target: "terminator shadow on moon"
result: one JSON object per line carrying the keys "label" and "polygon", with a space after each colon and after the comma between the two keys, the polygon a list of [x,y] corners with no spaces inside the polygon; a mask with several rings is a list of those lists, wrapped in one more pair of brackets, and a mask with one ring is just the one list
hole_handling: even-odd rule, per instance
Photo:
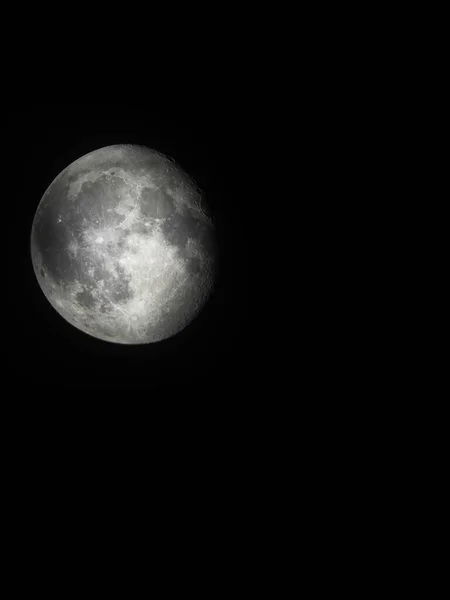
{"label": "terminator shadow on moon", "polygon": [[122,344],[141,344],[160,341],[179,333],[198,315],[212,291],[216,269],[216,247],[214,227],[202,194],[188,175],[171,159],[146,147],[130,145],[116,145],[99,149],[79,158],[60,173],[47,189],[38,206],[32,226],[30,247],[33,266],[38,283],[49,302],[64,319],[80,330],[101,340]]}

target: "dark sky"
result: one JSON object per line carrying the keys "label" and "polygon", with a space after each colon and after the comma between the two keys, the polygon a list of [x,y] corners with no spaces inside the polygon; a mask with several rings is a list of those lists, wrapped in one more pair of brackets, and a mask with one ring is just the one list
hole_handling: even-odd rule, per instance
{"label": "dark sky", "polygon": [[[6,381],[10,389],[49,390],[72,387],[143,388],[164,393],[209,394],[234,389],[238,381],[241,388],[251,386],[254,337],[253,318],[257,307],[250,310],[252,227],[255,200],[249,195],[255,175],[251,165],[250,132],[246,132],[247,115],[244,110],[198,101],[178,106],[151,106],[144,104],[36,104],[11,107],[3,116],[3,127],[8,139],[7,210],[3,227],[7,233],[7,278],[4,291],[7,305],[4,324],[7,333],[4,339]],[[108,145],[122,143],[144,144],[172,157],[192,176],[207,195],[216,222],[221,253],[221,269],[215,292],[201,316],[178,336],[159,343],[142,346],[122,346],[99,341],[75,329],[57,314],[43,295],[33,273],[29,249],[29,242],[32,220],[40,199],[51,182],[67,165],[89,151]]]}

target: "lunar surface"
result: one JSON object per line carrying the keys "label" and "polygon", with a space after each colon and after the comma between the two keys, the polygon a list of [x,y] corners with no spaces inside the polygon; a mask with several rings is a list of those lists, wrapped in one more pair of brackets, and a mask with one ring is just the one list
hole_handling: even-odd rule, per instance
{"label": "lunar surface", "polygon": [[140,344],[159,341],[177,334],[191,322],[203,307],[213,287],[215,270],[215,245],[214,228],[202,194],[184,171],[169,158],[143,146],[117,145],[98,149],[78,159],[61,172],[47,189],[39,204],[33,222],[31,236],[31,254],[34,271],[41,289],[51,304],[64,319],[80,330],[99,339],[119,344]]}

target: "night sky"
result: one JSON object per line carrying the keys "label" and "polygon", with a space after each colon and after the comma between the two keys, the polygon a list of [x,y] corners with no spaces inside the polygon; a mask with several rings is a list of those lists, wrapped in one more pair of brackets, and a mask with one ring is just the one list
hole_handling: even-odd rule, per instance
{"label": "night sky", "polygon": [[[215,394],[233,390],[238,383],[241,391],[251,387],[254,357],[254,334],[256,307],[250,308],[250,289],[252,278],[251,253],[255,237],[253,219],[255,199],[249,196],[255,174],[251,166],[250,134],[245,133],[246,113],[206,105],[206,101],[178,106],[149,106],[144,104],[39,104],[15,106],[4,115],[3,125],[8,137],[8,196],[2,200],[6,203],[7,261],[8,278],[4,290],[7,305],[5,319],[6,383],[14,390],[56,390],[60,388],[144,388],[162,393]],[[32,268],[29,243],[32,222],[37,206],[50,183],[67,165],[88,152],[107,145],[125,143],[142,144],[173,157],[205,193],[216,223],[220,251],[219,276],[214,293],[201,315],[179,335],[156,344],[128,346],[103,342],[87,335],[70,325],[52,308],[39,287]]]}

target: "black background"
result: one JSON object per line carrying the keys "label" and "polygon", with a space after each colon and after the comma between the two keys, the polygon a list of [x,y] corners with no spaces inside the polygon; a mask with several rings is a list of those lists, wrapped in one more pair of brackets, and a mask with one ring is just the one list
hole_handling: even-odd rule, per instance
{"label": "black background", "polygon": [[[237,388],[244,394],[251,388],[257,343],[250,309],[251,271],[251,251],[255,238],[253,184],[256,174],[252,161],[252,128],[250,116],[241,102],[237,110],[223,102],[216,105],[195,98],[195,102],[154,105],[147,103],[37,103],[13,106],[4,114],[3,125],[8,138],[7,153],[8,176],[5,221],[8,272],[4,287],[7,309],[5,321],[6,387],[10,390],[41,387],[48,390],[69,387],[146,388],[163,392],[181,391],[186,395],[204,393],[224,394]],[[104,146],[121,143],[142,144],[171,156],[190,174],[206,195],[216,224],[220,251],[219,274],[214,293],[200,316],[180,334],[160,343],[138,346],[110,344],[87,335],[67,323],[51,306],[41,291],[33,272],[29,244],[32,221],[40,199],[55,177],[70,163],[86,153]]]}

